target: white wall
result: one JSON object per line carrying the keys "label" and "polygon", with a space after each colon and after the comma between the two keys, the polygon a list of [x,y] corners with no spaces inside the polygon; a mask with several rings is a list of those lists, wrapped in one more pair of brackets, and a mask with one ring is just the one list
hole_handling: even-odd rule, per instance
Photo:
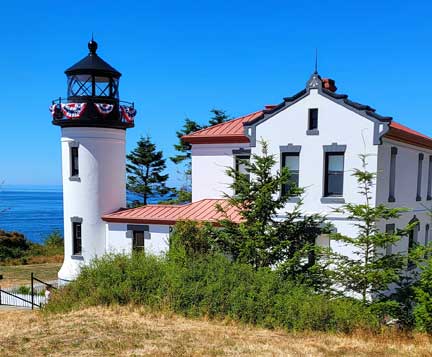
{"label": "white wall", "polygon": [[[80,265],[88,263],[93,257],[105,254],[105,222],[101,221],[101,216],[126,206],[125,191],[125,130],[101,128],[68,127],[70,128],[62,128],[62,136],[61,140],[64,214],[65,253],[64,263],[59,273],[59,278],[65,280],[73,280],[79,272]],[[82,257],[72,257],[72,228],[71,217],[82,217]],[[70,179],[70,142],[78,143],[79,161],[79,181]]]}
{"label": "white wall", "polygon": [[[358,193],[357,182],[351,175],[353,169],[362,167],[359,155],[365,153],[373,155],[368,160],[368,169],[372,171],[376,170],[377,164],[377,146],[373,145],[374,123],[368,119],[339,104],[332,101],[319,94],[317,90],[311,90],[310,95],[260,124],[256,129],[257,147],[251,149],[253,153],[261,154],[261,145],[257,142],[262,139],[268,142],[270,152],[280,159],[280,146],[291,144],[296,145],[301,145],[300,159],[299,163],[300,167],[299,186],[305,188],[304,204],[303,209],[307,212],[325,213],[330,214],[338,204],[322,204],[320,200],[323,196],[324,168],[324,157],[323,146],[335,143],[346,146],[344,165],[344,175],[343,196],[346,202],[358,203],[362,202],[362,197]],[[319,108],[318,125],[319,135],[306,135],[308,124],[308,108]],[[274,171],[281,169],[279,163],[275,166]]]}
{"label": "white wall", "polygon": [[[319,213],[327,215],[328,219],[333,223],[338,231],[350,236],[355,236],[357,232],[353,224],[340,214],[333,213],[333,208],[341,205],[334,203],[322,203],[324,178],[324,155],[323,146],[335,143],[346,146],[344,165],[344,192],[343,196],[346,202],[358,203],[363,202],[363,197],[359,194],[356,180],[351,175],[353,169],[361,167],[361,161],[358,155],[366,153],[372,155],[368,160],[368,170],[377,171],[377,164],[378,146],[373,144],[374,122],[331,100],[319,94],[317,90],[311,90],[308,96],[256,126],[257,147],[252,147],[252,153],[261,154],[261,147],[258,141],[263,139],[269,143],[269,152],[280,159],[280,146],[291,144],[301,146],[300,159],[300,170],[299,185],[305,188],[304,203],[303,210],[307,213]],[[228,187],[230,180],[226,175],[226,167],[234,165],[233,149],[238,149],[240,145],[225,144],[211,145],[192,145],[192,190],[193,201],[205,198],[221,198],[223,192],[231,193]],[[319,135],[307,135],[309,108],[319,108],[318,126]],[[332,242],[332,247],[341,252],[352,253],[349,248],[340,246],[336,242]],[[294,203],[290,203],[280,214],[293,208]],[[280,169],[279,161],[274,168],[274,172]],[[241,147],[248,147],[244,143]],[[376,193],[373,192],[373,201]]]}
{"label": "white wall", "polygon": [[223,193],[231,193],[229,185],[232,181],[226,174],[227,167],[233,167],[234,161],[232,151],[242,148],[248,148],[249,144],[194,144],[192,147],[192,201],[194,202],[206,198],[219,198],[223,197]]}
{"label": "white wall", "polygon": [[[431,241],[432,227],[431,217],[428,213],[432,208],[432,200],[426,200],[429,164],[429,155],[432,155],[432,150],[429,150],[392,140],[388,139],[384,139],[378,150],[378,160],[377,193],[376,200],[377,204],[382,203],[390,207],[400,207],[408,209],[408,212],[404,212],[399,219],[386,223],[395,223],[396,228],[404,228],[415,215],[420,223],[418,235],[419,241],[417,242],[424,245],[425,235],[425,228],[426,224],[430,225],[429,241]],[[397,147],[395,182],[395,202],[388,202],[389,192],[390,169],[391,147]],[[422,173],[422,178],[421,201],[416,201],[417,191],[418,161],[419,152],[424,154]],[[393,251],[398,252],[406,252],[408,248],[408,238],[404,238],[398,245],[394,247]]]}
{"label": "white wall", "polygon": [[[132,251],[132,231],[127,232],[127,224],[119,223],[106,223],[107,237],[106,251],[111,253],[130,254]],[[170,226],[166,225],[155,225],[147,225],[149,228],[149,236],[145,239],[144,246],[145,252],[156,255],[160,255],[168,251],[169,245]]]}

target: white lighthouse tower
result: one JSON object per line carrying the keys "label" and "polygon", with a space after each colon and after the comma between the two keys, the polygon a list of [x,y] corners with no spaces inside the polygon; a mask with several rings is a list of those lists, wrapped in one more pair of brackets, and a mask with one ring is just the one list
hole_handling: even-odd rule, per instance
{"label": "white lighthouse tower", "polygon": [[62,170],[64,215],[64,262],[58,274],[59,279],[66,281],[73,280],[78,274],[82,265],[89,263],[92,259],[105,253],[106,249],[106,228],[101,216],[126,206],[125,169],[125,139],[126,129],[134,126],[133,119],[135,112],[132,102],[122,106],[119,100],[119,79],[121,74],[96,54],[97,43],[93,40],[88,43],[89,55],[65,71],[68,81],[68,94],[66,100],[60,98],[52,103],[51,110],[53,117],[53,124],[61,127]]}

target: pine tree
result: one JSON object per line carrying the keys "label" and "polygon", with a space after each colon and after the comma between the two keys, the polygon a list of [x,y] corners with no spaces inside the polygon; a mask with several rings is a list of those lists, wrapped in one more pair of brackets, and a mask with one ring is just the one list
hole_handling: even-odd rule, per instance
{"label": "pine tree", "polygon": [[179,153],[169,159],[176,164],[183,164],[186,160],[187,171],[190,175],[191,144],[188,143],[182,140],[182,136],[188,135],[196,131],[203,129],[203,127],[196,122],[188,118],[186,118],[183,126],[180,131],[175,132],[178,139],[178,143],[174,145],[174,149]]}
{"label": "pine tree", "polygon": [[157,151],[156,146],[151,140],[149,136],[145,137],[147,138],[141,137],[137,143],[137,147],[132,152],[126,156],[128,162],[126,166],[128,174],[127,179],[127,189],[132,192],[142,197],[142,204],[146,205],[150,196],[151,197],[157,195],[165,195],[173,190],[166,186],[166,182],[168,178],[168,174],[161,174],[166,168],[166,161],[163,157],[163,151]]}
{"label": "pine tree", "polygon": [[354,293],[359,294],[365,304],[373,296],[388,288],[389,284],[397,282],[400,278],[407,261],[401,254],[386,254],[386,247],[397,242],[414,227],[411,225],[402,230],[398,230],[391,233],[380,230],[379,226],[389,220],[397,219],[405,209],[399,208],[389,208],[383,204],[375,205],[372,201],[372,192],[375,182],[376,174],[367,170],[367,155],[359,155],[362,162],[362,169],[355,169],[352,175],[356,178],[359,186],[359,192],[364,199],[364,203],[356,204],[348,203],[335,210],[336,213],[343,214],[348,220],[353,221],[358,233],[356,237],[349,237],[340,233],[332,233],[331,238],[349,246],[353,251],[353,258],[342,254],[333,254],[335,279],[344,292],[350,294]]}
{"label": "pine tree", "polygon": [[166,202],[167,203],[176,204],[181,203],[190,202],[192,197],[191,192],[191,176],[192,172],[191,161],[191,144],[188,143],[182,140],[182,136],[188,135],[199,130],[218,124],[222,123],[230,119],[230,118],[225,111],[218,109],[213,109],[210,111],[213,115],[209,121],[209,125],[199,125],[196,121],[186,118],[182,128],[176,134],[178,141],[174,146],[174,148],[177,152],[177,154],[169,159],[177,165],[183,165],[184,171],[183,173],[185,182],[182,187],[176,190],[176,197]]}
{"label": "pine tree", "polygon": [[231,119],[226,113],[226,111],[214,108],[210,112],[214,115],[210,118],[209,123],[210,127],[211,126],[223,123]]}
{"label": "pine tree", "polygon": [[228,168],[227,173],[233,180],[231,187],[234,194],[225,194],[230,206],[237,208],[243,221],[239,224],[230,220],[225,209],[220,206],[219,210],[227,215],[220,223],[223,229],[219,230],[215,240],[221,249],[237,261],[250,264],[256,268],[278,266],[282,268],[284,273],[296,278],[307,275],[316,267],[318,250],[315,244],[316,238],[320,233],[325,220],[318,215],[304,216],[301,211],[301,201],[296,206],[294,210],[287,213],[285,218],[276,217],[292,197],[297,197],[303,193],[303,189],[290,184],[285,194],[280,194],[282,185],[290,183],[290,172],[285,168],[273,175],[272,169],[276,164],[275,156],[268,154],[267,143],[262,142],[262,155],[252,155],[252,160],[244,163],[250,175],[238,172],[233,168]]}

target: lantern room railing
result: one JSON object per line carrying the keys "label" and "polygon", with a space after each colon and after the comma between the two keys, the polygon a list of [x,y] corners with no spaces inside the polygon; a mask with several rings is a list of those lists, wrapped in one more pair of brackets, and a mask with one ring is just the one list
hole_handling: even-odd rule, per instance
{"label": "lantern room railing", "polygon": [[53,123],[61,125],[65,121],[72,121],[78,124],[78,122],[95,122],[99,123],[104,122],[121,123],[128,127],[134,126],[134,121],[136,114],[136,110],[133,102],[121,101],[117,99],[106,97],[90,97],[59,98],[52,100],[52,104],[49,108],[53,119]]}

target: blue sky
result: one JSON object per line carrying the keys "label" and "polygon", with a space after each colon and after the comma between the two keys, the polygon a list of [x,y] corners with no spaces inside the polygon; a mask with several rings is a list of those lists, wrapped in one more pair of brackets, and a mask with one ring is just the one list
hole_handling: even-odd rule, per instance
{"label": "blue sky", "polygon": [[[1,50],[0,62],[1,76],[0,181],[10,184],[60,184],[60,129],[51,125],[48,107],[53,98],[66,95],[66,79],[63,71],[87,54],[87,43],[93,31],[99,46],[98,54],[123,73],[120,90],[121,99],[135,101],[138,111],[136,127],[128,131],[127,151],[132,149],[140,135],[150,135],[167,157],[174,153],[172,146],[176,140],[175,133],[186,116],[201,122],[207,122],[211,108],[220,108],[235,116],[258,110],[266,104],[274,104],[302,89],[313,69],[315,48],[319,50],[319,73],[337,80],[338,92],[349,94],[351,99],[374,106],[380,114],[392,116],[398,121],[432,137],[430,102],[432,55],[432,24],[430,20],[432,5],[425,1],[271,1],[80,1],[71,2],[37,1],[4,2],[0,16]],[[175,183],[176,167],[170,163],[168,169]]]}

